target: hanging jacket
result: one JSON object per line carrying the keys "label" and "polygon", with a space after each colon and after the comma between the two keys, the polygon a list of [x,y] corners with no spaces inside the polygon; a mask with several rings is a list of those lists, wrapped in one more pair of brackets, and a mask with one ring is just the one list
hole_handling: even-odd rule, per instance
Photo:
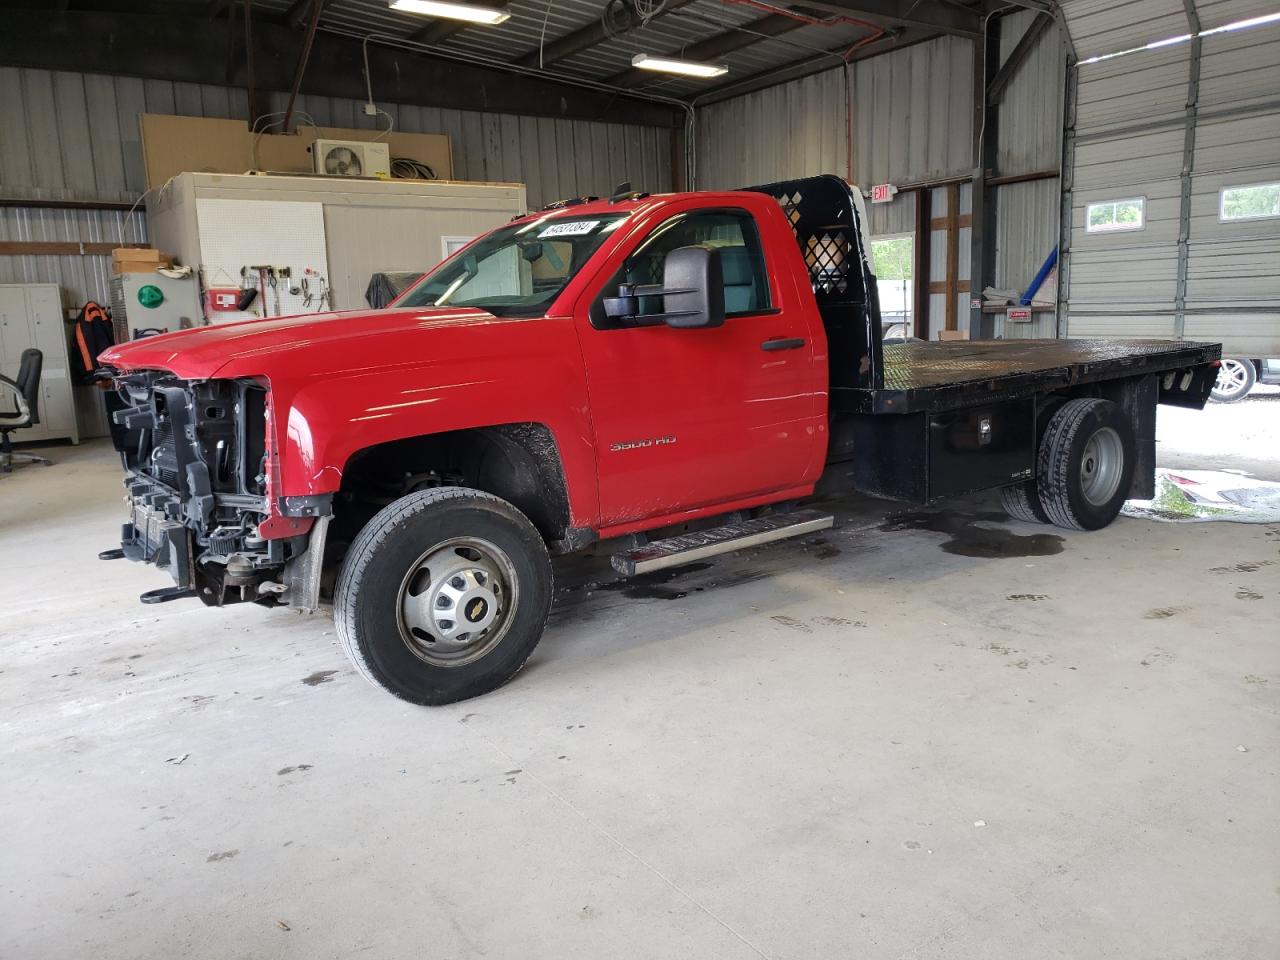
{"label": "hanging jacket", "polygon": [[97,302],[89,301],[84,304],[75,321],[72,369],[77,383],[90,384],[94,382],[93,373],[98,367],[98,356],[114,343],[114,334],[109,312]]}

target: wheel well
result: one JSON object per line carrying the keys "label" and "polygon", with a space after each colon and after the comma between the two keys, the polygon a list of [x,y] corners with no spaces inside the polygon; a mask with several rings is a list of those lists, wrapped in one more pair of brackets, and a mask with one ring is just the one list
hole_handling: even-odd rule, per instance
{"label": "wheel well", "polygon": [[415,490],[444,485],[470,486],[503,498],[523,512],[547,541],[563,540],[570,525],[567,487],[558,448],[550,429],[539,423],[518,423],[446,432],[396,440],[358,450],[347,462],[335,508],[335,520],[348,540],[384,505]]}

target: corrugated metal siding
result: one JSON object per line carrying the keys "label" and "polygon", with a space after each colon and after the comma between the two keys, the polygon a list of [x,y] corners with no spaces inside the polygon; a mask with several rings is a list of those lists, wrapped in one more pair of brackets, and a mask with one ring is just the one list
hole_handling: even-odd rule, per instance
{"label": "corrugated metal siding", "polygon": [[[1061,158],[1061,124],[1056,121],[1062,111],[1065,62],[1065,49],[1060,29],[1055,23],[1042,35],[1004,94],[998,109],[1000,131],[997,167],[1001,174],[1016,174],[1057,168]],[[1028,10],[1001,18],[1000,62],[1004,63],[1036,16]]]}
{"label": "corrugated metal siding", "polygon": [[[1175,334],[1174,315],[1178,257],[1177,242],[1184,129],[1181,121],[1185,106],[1190,65],[1188,44],[1079,67],[1078,81],[1077,143],[1074,162],[1068,332],[1070,336],[1122,335],[1171,336]],[[1088,234],[1084,229],[1088,203],[1134,197],[1145,197],[1145,227],[1138,231]],[[1135,127],[1163,120],[1171,123],[1145,133],[1132,132]],[[1138,322],[1135,311],[1153,314]]]}
{"label": "corrugated metal siding", "polygon": [[[1230,354],[1260,356],[1280,354],[1280,219],[1222,222],[1218,216],[1219,192],[1223,187],[1280,180],[1280,112],[1274,100],[1280,88],[1280,38],[1275,27],[1203,37],[1194,153],[1191,166],[1184,318],[1179,328],[1177,302],[1185,111],[1193,48],[1187,43],[1079,67],[1078,143],[1075,153],[1068,324],[1070,336],[1175,336],[1222,341]],[[1084,229],[1085,209],[1091,201],[1146,197],[1146,229],[1129,233],[1087,234]],[[1218,18],[1234,20],[1260,11],[1203,4]],[[1165,33],[1186,22],[1173,20]]]}
{"label": "corrugated metal siding", "polygon": [[1277,12],[1276,0],[1196,0],[1196,7],[1201,23],[1202,29],[1211,29],[1250,18]]}
{"label": "corrugated metal siding", "polygon": [[[955,38],[944,38],[858,62],[850,70],[853,100],[853,179],[862,185],[882,182],[909,183],[969,175],[972,167],[972,44]],[[824,173],[847,175],[850,167],[847,145],[844,73],[839,68],[698,109],[697,133],[697,183],[699,188],[716,189]],[[886,212],[882,233],[910,230],[910,222]]]}
{"label": "corrugated metal siding", "polygon": [[[1224,341],[1238,354],[1280,356],[1280,218],[1225,222],[1219,220],[1219,198],[1222,187],[1280,181],[1280,111],[1274,103],[1280,93],[1280,27],[1204,38],[1199,103],[1203,119],[1198,123],[1191,202],[1185,337]],[[1246,110],[1239,115],[1208,119],[1223,109]],[[1269,99],[1270,109],[1260,108]]]}
{"label": "corrugated metal siding", "polygon": [[[137,117],[145,112],[244,119],[247,105],[242,89],[45,70],[0,68],[0,195],[10,199],[134,202],[145,186]],[[582,194],[602,194],[628,178],[638,190],[663,191],[671,188],[671,131],[651,127],[461,111],[384,103],[401,131],[446,133],[451,136],[456,179],[526,182],[531,207]],[[37,208],[0,208],[0,239],[145,242],[139,214],[126,226],[123,212],[75,212]],[[0,282],[59,282],[67,306],[107,297],[108,258],[0,257]],[[356,100],[300,96],[297,108],[318,124],[359,128],[373,125]],[[271,95],[271,110],[284,110],[286,94]]]}
{"label": "corrugated metal siding", "polygon": [[[1066,50],[1061,28],[1055,23],[1046,30],[1005,92],[998,109],[999,131],[997,170],[1000,175],[1014,175],[1059,169],[1061,158],[1061,125],[1066,63]],[[1055,178],[1000,186],[994,189],[996,212],[995,287],[1003,289],[1025,290],[1046,258],[1059,242],[1059,180]],[[1056,336],[1056,313],[1036,312],[1031,323],[1005,325],[1003,315],[997,317],[995,335],[1012,338]],[[1024,10],[1001,19],[1000,59],[1003,64],[1037,14]]]}
{"label": "corrugated metal siding", "polygon": [[[999,188],[998,196],[994,286],[998,289],[1025,290],[1046,258],[1058,243],[1059,180],[1055,178],[1007,185]],[[1003,315],[997,316],[996,337],[1019,338],[1051,338],[1056,336],[1056,312],[1034,312],[1031,323],[1005,324]]]}
{"label": "corrugated metal siding", "polygon": [[[0,241],[32,241],[138,243],[145,242],[145,222],[141,212],[127,214],[122,211],[66,210],[0,207]],[[110,260],[109,256],[0,256],[0,283],[57,283],[61,287],[64,307],[74,307],[91,298],[104,303],[109,299]]]}

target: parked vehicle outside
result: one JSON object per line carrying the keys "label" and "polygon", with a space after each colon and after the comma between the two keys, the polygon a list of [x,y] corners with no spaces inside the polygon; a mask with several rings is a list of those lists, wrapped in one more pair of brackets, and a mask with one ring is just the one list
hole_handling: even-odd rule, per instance
{"label": "parked vehicle outside", "polygon": [[1223,358],[1216,383],[1210,397],[1214,401],[1224,403],[1238,402],[1248,396],[1257,384],[1280,384],[1280,359],[1233,358]]}

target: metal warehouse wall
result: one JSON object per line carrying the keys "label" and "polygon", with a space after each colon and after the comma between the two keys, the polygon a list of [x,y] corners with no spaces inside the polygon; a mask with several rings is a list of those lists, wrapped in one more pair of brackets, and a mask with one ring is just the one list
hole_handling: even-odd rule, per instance
{"label": "metal warehouse wall", "polygon": [[[1190,42],[1079,66],[1074,130],[1069,129],[1070,178],[1067,185],[1072,217],[1063,291],[1066,330],[1070,336],[1153,336],[1222,341],[1230,355],[1280,356],[1280,218],[1223,222],[1218,217],[1220,189],[1280,180],[1280,27],[1269,25],[1252,30],[1207,36],[1197,44]],[[1188,31],[1180,0],[1175,10],[1140,34],[1131,26],[1119,32],[1119,43],[1082,30],[1071,20],[1074,3],[1065,8],[1081,55],[1086,56]],[[1142,230],[1088,234],[1084,214],[1090,202],[1145,197],[1146,223]],[[1201,2],[1196,3],[1204,30],[1263,12],[1253,0]]]}
{"label": "metal warehouse wall", "polygon": [[[851,179],[860,184],[926,182],[968,176],[972,173],[973,43],[954,38],[943,38],[858,62],[851,67],[853,125]],[[844,73],[839,68],[697,109],[697,187],[704,189],[722,189],[824,173],[849,174]],[[893,203],[872,206],[869,217],[873,235],[910,232],[914,226],[914,197],[902,193]]]}
{"label": "metal warehouse wall", "polygon": [[[1061,29],[1055,23],[1040,37],[997,107],[999,133],[996,169],[1002,177],[1058,170],[1061,162],[1061,119],[1065,82],[1066,50]],[[994,190],[996,209],[995,288],[1025,290],[1059,239],[1060,180],[1055,177],[1000,186]],[[1031,323],[1005,324],[1003,316],[997,316],[996,335],[1010,338],[1055,337],[1057,329],[1056,312],[1035,312]],[[1000,20],[1000,62],[1005,62],[1036,15],[1032,11],[1021,11]]]}
{"label": "metal warehouse wall", "polygon": [[[0,68],[0,198],[86,201],[133,202],[145,188],[137,116],[143,112],[244,119],[246,103],[242,89],[44,70]],[[450,134],[457,179],[524,182],[532,207],[569,196],[604,193],[626,178],[639,190],[671,189],[671,132],[665,129],[595,122],[525,117],[381,103],[402,131]],[[0,240],[143,242],[145,227],[141,213],[0,206]],[[61,285],[66,306],[91,298],[106,300],[109,257],[0,256],[0,282],[54,282]],[[297,108],[324,126],[371,127],[357,100],[299,96]],[[284,110],[286,94],[274,94],[271,110]]]}
{"label": "metal warehouse wall", "polygon": [[[852,180],[864,186],[876,183],[914,184],[970,178],[974,170],[973,135],[974,43],[946,37],[855,63],[850,70],[853,96]],[[847,175],[850,166],[846,146],[844,76],[839,68],[698,109],[696,179],[699,188],[718,189],[827,172]],[[1002,177],[1058,170],[1060,162],[1065,50],[1060,29],[1055,25],[1041,37],[998,106],[1000,130],[997,171]],[[1059,181],[1055,178],[996,187],[996,286],[1024,289],[1059,238]],[[909,190],[890,203],[869,206],[870,233],[880,236],[914,231],[916,194]],[[1055,314],[1049,313],[1005,330],[1000,317],[997,336],[1056,336]],[[1006,59],[1034,16],[1021,11],[1002,20],[1000,58]],[[930,281],[941,282],[946,274],[944,235],[935,229],[931,234]],[[930,332],[939,330],[947,300],[941,293],[930,296]],[[969,227],[959,232],[959,277],[969,277]],[[934,189],[931,201],[932,217],[944,217],[948,202],[945,189]],[[968,329],[968,293],[960,293],[959,330]],[[959,191],[959,215],[969,213],[969,187]]]}

